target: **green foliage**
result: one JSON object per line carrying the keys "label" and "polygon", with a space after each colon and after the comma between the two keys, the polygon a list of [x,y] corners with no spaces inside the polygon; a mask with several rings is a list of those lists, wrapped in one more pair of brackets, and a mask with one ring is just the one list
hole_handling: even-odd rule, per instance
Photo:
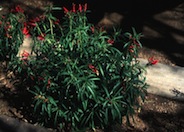
{"label": "green foliage", "polygon": [[[32,55],[25,51],[20,57],[11,62],[14,71],[18,71],[20,75],[24,75],[24,80],[31,84],[29,91],[32,93],[33,97],[34,111],[38,121],[46,125],[53,123],[54,126],[62,129],[75,131],[89,128],[93,129],[98,128],[106,128],[115,123],[121,123],[123,115],[128,117],[134,114],[136,107],[140,106],[137,99],[140,97],[144,100],[146,89],[145,77],[143,76],[144,70],[137,59],[138,55],[138,51],[141,46],[140,39],[142,34],[137,34],[133,27],[133,33],[124,33],[120,31],[116,31],[110,35],[102,28],[98,28],[88,22],[86,15],[87,12],[86,5],[83,6],[79,5],[79,10],[74,10],[75,5],[73,5],[73,10],[69,11],[64,7],[65,15],[63,18],[62,23],[58,23],[58,19],[53,16],[51,10],[47,10],[45,14],[42,16],[29,21],[25,25],[29,28],[29,32],[33,40],[34,45],[32,51]],[[121,43],[120,49],[116,48],[116,43]]]}
{"label": "green foliage", "polygon": [[0,16],[0,56],[1,60],[10,60],[14,58],[17,54],[20,46],[23,42],[23,35],[22,33],[23,21],[25,17],[25,15],[21,12],[15,12],[11,11],[13,12],[8,13],[5,15]]}

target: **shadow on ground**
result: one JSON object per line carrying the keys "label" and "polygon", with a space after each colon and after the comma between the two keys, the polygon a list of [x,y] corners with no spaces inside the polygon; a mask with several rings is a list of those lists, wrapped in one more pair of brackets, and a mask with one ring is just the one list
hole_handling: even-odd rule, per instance
{"label": "shadow on ground", "polygon": [[51,132],[53,131],[47,130],[44,128],[32,125],[24,122],[20,122],[19,120],[11,118],[11,117],[4,116],[0,116],[0,131],[3,132]]}
{"label": "shadow on ground", "polygon": [[146,123],[148,127],[147,131],[151,132],[160,131],[165,131],[172,132],[177,131],[179,132],[184,130],[184,116],[183,112],[184,108],[180,110],[178,111],[180,112],[173,114],[163,113],[150,111],[142,110],[142,114],[139,115],[140,118]]}

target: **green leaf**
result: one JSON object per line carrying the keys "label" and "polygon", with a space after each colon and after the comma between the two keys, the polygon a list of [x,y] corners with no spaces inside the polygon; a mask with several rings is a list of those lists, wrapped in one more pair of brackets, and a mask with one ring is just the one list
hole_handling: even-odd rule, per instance
{"label": "green leaf", "polygon": [[55,99],[50,96],[47,97],[49,101],[52,105],[57,106],[57,104],[55,104],[59,101],[53,100]]}
{"label": "green leaf", "polygon": [[34,106],[34,112],[36,112],[36,111],[40,105],[41,105],[42,101],[41,99],[37,99],[36,102],[36,104]]}
{"label": "green leaf", "polygon": [[87,89],[91,94],[94,100],[96,100],[96,97],[95,92],[91,86],[88,86],[86,87]]}
{"label": "green leaf", "polygon": [[88,100],[82,100],[82,105],[85,112],[87,109],[88,104]]}

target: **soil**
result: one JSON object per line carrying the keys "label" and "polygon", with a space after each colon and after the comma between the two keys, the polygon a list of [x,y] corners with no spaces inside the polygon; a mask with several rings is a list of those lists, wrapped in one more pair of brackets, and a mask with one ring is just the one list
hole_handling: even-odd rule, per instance
{"label": "soil", "polygon": [[[130,131],[135,132],[153,132],[157,131],[168,132],[184,132],[184,102],[176,100],[173,100],[168,98],[155,95],[148,93],[146,99],[144,103],[142,103],[142,108],[137,111],[134,116],[134,120],[135,121],[131,120],[131,125],[127,126],[123,116],[123,124],[120,126],[115,126],[114,129],[118,132]],[[23,83],[21,88],[16,86],[20,86],[20,81],[16,78],[12,72],[6,69],[7,62],[1,62],[0,65],[0,116],[4,115],[15,118],[22,121],[32,124],[36,123],[32,117],[31,119],[31,113],[27,106],[25,105],[29,103],[29,101],[25,99],[30,95],[25,92],[26,88]],[[176,60],[172,59],[164,52],[155,48],[143,47],[139,55],[141,57],[147,59],[152,56],[154,56],[158,59],[160,63],[164,63],[170,65],[177,65]],[[18,0],[10,0],[10,4],[17,3],[24,5],[24,9],[30,12],[30,14],[33,13],[35,8],[39,12],[43,6],[47,5],[51,1],[37,0],[36,5],[34,0],[24,0],[24,3]],[[7,2],[0,3],[4,7],[9,6]],[[32,8],[27,9],[31,6]],[[100,129],[96,131],[101,131]],[[0,126],[1,128],[1,123]]]}

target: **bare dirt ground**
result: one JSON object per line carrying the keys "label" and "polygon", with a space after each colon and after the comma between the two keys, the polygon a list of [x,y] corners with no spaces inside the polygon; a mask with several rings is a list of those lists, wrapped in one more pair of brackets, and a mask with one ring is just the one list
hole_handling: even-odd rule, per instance
{"label": "bare dirt ground", "polygon": [[[135,113],[134,119],[135,121],[131,121],[131,126],[126,126],[125,120],[123,118],[123,122],[122,126],[116,126],[115,128],[117,132],[125,132],[123,131],[132,132],[153,132],[157,131],[164,132],[184,132],[184,102],[182,102],[159,96],[151,94],[147,94],[146,101],[142,104],[142,108]],[[7,71],[6,66],[6,62],[1,62],[0,65],[0,115],[6,115],[18,119],[22,121],[27,122],[34,124],[35,122],[33,118],[31,118],[32,114],[26,105],[30,102],[25,99],[29,95],[25,92],[26,86],[20,87],[16,87],[18,82],[17,78],[13,75],[11,71]],[[159,50],[146,47],[143,47],[140,53],[140,57],[147,59],[152,56],[155,56],[162,63],[170,65],[175,65],[174,60],[169,58],[164,52],[160,52]],[[38,0],[37,2],[29,0],[25,0],[24,5],[25,9],[30,6],[34,8],[29,8],[30,12],[34,12],[34,9],[38,10],[46,4],[48,4],[42,0]],[[2,4],[6,6],[9,4],[5,2]],[[22,1],[15,0],[19,3]],[[15,1],[10,1],[11,2],[15,2]]]}

